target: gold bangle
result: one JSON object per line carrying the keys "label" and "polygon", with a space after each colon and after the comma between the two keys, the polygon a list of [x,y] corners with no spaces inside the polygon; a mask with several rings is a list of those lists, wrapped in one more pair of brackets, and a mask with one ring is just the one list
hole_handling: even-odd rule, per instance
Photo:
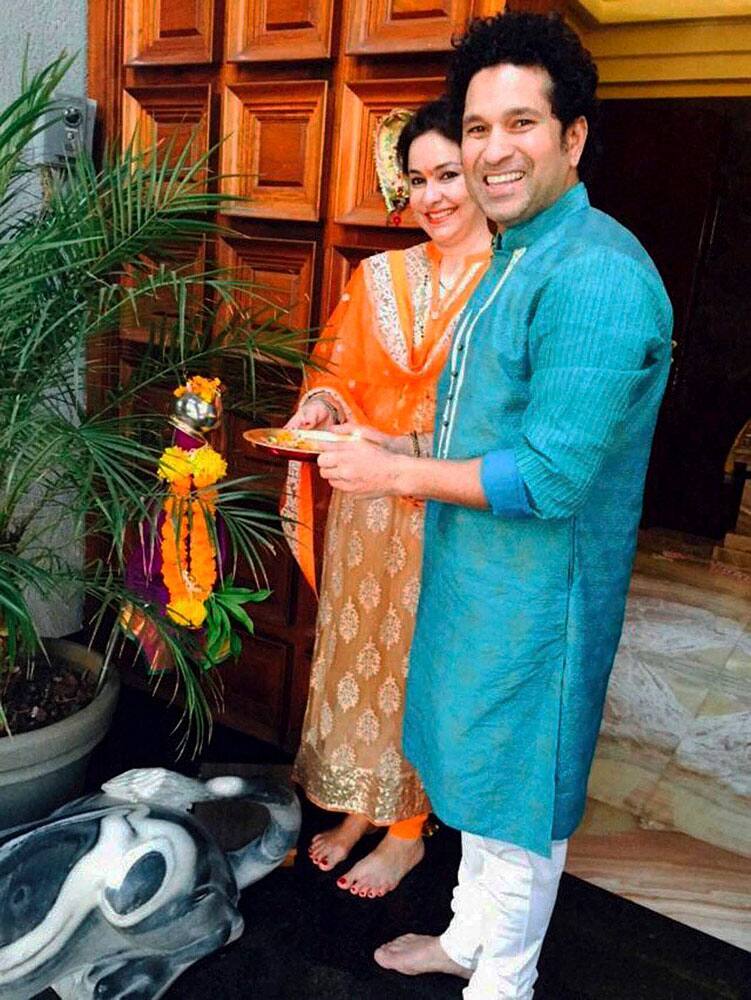
{"label": "gold bangle", "polygon": [[412,448],[413,456],[417,458],[421,457],[421,453],[419,440],[418,433],[413,429],[409,434],[409,436]]}
{"label": "gold bangle", "polygon": [[338,407],[326,397],[325,389],[319,392],[310,394],[308,397],[309,401],[314,399],[322,403],[329,412],[332,418],[334,425],[338,425],[342,422]]}

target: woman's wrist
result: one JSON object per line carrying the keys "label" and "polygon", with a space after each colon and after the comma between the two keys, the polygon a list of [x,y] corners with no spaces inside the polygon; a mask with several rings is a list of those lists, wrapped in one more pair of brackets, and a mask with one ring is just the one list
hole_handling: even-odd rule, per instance
{"label": "woman's wrist", "polygon": [[433,435],[433,431],[429,432],[424,432],[417,435],[420,454],[419,457],[423,458],[432,457]]}
{"label": "woman's wrist", "polygon": [[424,458],[431,457],[433,436],[432,432],[421,433],[413,431],[392,438],[387,445],[388,449],[392,452],[413,458]]}
{"label": "woman's wrist", "polygon": [[403,435],[392,436],[387,444],[387,448],[395,454],[403,456],[414,456],[411,439],[409,434],[401,434]]}
{"label": "woman's wrist", "polygon": [[319,403],[325,407],[329,414],[332,422],[335,425],[342,423],[342,417],[339,409],[332,395],[325,390],[311,392],[304,402],[315,402]]}

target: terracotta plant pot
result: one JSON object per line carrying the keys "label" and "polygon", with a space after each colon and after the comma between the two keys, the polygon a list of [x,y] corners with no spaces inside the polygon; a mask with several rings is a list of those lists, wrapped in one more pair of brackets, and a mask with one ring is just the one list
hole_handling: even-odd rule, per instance
{"label": "terracotta plant pot", "polygon": [[[34,731],[0,739],[0,831],[44,816],[81,793],[89,757],[108,730],[117,701],[119,682],[116,672],[110,667],[103,687],[89,705],[65,719]],[[99,672],[103,663],[101,656],[84,646],[63,640],[53,640],[45,644],[51,654],[66,661],[77,669]]]}

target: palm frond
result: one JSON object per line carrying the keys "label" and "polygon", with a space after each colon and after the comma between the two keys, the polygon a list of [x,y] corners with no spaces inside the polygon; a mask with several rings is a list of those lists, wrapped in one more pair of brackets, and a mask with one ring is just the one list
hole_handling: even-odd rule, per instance
{"label": "palm frond", "polygon": [[[99,168],[88,156],[79,156],[50,173],[43,203],[19,210],[12,196],[31,177],[24,150],[56,118],[55,92],[72,61],[65,53],[47,67],[25,77],[21,95],[0,113],[0,560],[0,617],[8,630],[7,650],[33,647],[37,639],[24,594],[30,591],[49,595],[76,584],[93,605],[95,626],[113,620],[123,601],[138,601],[124,586],[129,534],[139,522],[154,525],[163,494],[154,473],[164,439],[165,415],[154,399],[195,373],[220,374],[236,395],[229,408],[247,418],[289,409],[306,355],[305,334],[285,328],[266,293],[213,261],[213,242],[231,231],[212,220],[235,199],[221,193],[210,169],[215,148],[195,158],[191,139],[183,147],[110,149]],[[253,476],[219,484],[217,505],[229,536],[232,568],[242,559],[261,586],[264,561],[281,537],[274,499]],[[145,606],[170,654],[186,712],[197,733],[205,736],[218,679],[204,671],[194,635]],[[74,542],[96,537],[98,559],[70,559],[45,532],[51,526]],[[127,367],[109,348],[123,324],[148,328],[144,342],[129,351]],[[88,364],[88,384],[101,386],[95,407],[88,398],[84,365]]]}

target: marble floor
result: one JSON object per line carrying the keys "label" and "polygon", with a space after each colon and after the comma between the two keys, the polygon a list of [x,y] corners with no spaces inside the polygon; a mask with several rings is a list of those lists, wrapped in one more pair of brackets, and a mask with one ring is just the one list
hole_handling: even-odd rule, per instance
{"label": "marble floor", "polygon": [[643,829],[636,817],[590,799],[583,824],[571,840],[566,869],[572,875],[726,942],[751,952],[751,859],[721,849],[681,833]]}
{"label": "marble floor", "polygon": [[642,537],[631,588],[623,637],[612,675],[605,715],[589,787],[590,801],[585,821],[572,842],[568,870],[577,876],[736,945],[751,950],[751,576],[709,562],[709,547],[648,533]]}

